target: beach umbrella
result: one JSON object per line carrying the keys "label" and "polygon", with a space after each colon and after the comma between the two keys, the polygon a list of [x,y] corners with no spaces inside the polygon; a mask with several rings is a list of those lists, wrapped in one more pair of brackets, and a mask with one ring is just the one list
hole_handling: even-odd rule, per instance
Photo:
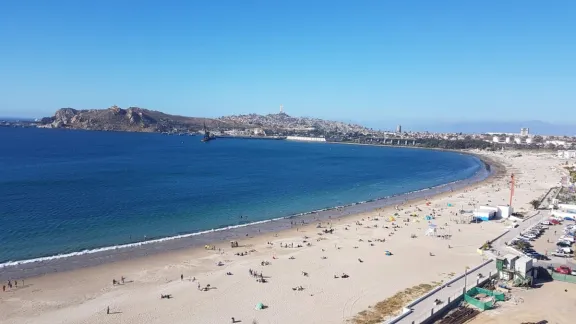
{"label": "beach umbrella", "polygon": [[256,304],[256,305],[255,309],[258,310],[262,310],[264,307],[263,303],[259,302],[261,303]]}

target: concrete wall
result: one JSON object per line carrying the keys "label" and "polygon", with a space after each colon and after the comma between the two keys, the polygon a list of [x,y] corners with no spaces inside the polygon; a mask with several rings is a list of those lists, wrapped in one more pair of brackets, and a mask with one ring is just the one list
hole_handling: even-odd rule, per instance
{"label": "concrete wall", "polygon": [[[424,300],[436,294],[440,290],[462,279],[467,274],[463,273],[432,290],[426,294],[413,301],[404,307],[402,314],[387,322],[388,324],[411,323],[411,322],[408,318],[412,313],[413,308]],[[463,288],[460,293],[458,293],[457,297],[453,298],[442,307],[437,309],[431,309],[430,316],[426,319],[419,321],[414,322],[416,323],[430,323],[446,311],[450,310],[456,304],[453,300],[461,300],[465,292]],[[468,275],[495,261],[491,259],[467,271]],[[485,276],[482,280],[477,280],[477,285],[483,283],[490,279],[489,276]],[[466,290],[471,288],[469,284]],[[474,281],[468,277],[470,282]]]}

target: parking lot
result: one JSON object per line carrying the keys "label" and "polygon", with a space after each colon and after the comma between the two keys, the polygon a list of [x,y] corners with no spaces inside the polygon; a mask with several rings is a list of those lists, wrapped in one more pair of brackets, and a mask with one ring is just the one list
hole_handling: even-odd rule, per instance
{"label": "parking lot", "polygon": [[[538,260],[537,264],[545,267],[550,266],[557,267],[561,265],[565,265],[576,271],[576,265],[573,258],[571,243],[572,235],[565,233],[566,228],[572,226],[576,231],[576,226],[573,221],[563,221],[559,224],[547,223],[550,221],[546,220],[542,222],[550,225],[539,224],[532,228],[532,231],[522,231],[523,235],[519,236],[518,239],[528,243],[529,247],[523,250],[524,254]],[[566,244],[561,243],[558,246],[560,237],[563,237]]]}

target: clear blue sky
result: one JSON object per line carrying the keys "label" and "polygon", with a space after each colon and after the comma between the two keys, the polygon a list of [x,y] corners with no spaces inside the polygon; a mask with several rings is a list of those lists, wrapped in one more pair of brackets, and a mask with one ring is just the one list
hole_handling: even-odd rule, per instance
{"label": "clear blue sky", "polygon": [[293,1],[137,1],[133,0],[97,1],[39,1],[19,0],[0,2],[0,116],[47,116],[60,107],[73,107],[77,109],[137,106],[185,115],[208,116],[255,112],[260,113],[276,112],[282,103],[289,114],[359,121],[404,120],[469,120],[474,118],[516,120],[536,119],[555,122],[576,122],[576,1],[429,1]]}

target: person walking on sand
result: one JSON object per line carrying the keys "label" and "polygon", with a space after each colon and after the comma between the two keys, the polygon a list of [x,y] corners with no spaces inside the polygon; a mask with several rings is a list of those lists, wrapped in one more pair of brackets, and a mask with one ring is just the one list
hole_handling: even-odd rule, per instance
{"label": "person walking on sand", "polygon": [[107,310],[107,314],[110,314],[110,308],[108,305]]}
{"label": "person walking on sand", "polygon": [[183,275],[182,273],[180,277],[181,279],[182,281],[183,279]]}
{"label": "person walking on sand", "polygon": [[6,285],[3,285],[3,292],[7,291],[6,290]]}

